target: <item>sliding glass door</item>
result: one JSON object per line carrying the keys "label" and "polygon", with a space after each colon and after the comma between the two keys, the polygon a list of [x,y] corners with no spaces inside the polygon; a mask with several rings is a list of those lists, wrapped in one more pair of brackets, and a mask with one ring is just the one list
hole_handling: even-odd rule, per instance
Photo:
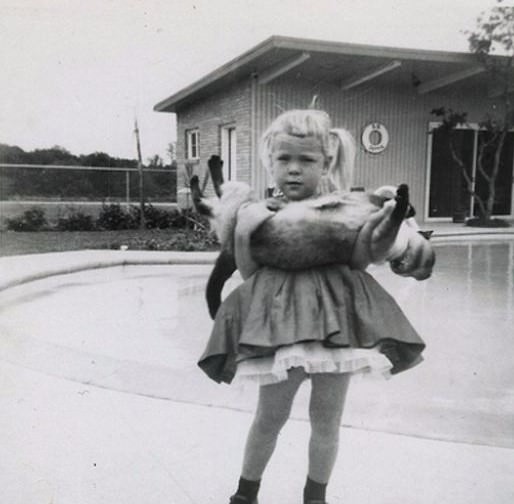
{"label": "sliding glass door", "polygon": [[[448,218],[460,213],[469,216],[478,214],[477,204],[468,192],[465,177],[464,170],[473,181],[474,189],[478,195],[484,197],[487,193],[487,181],[479,171],[479,146],[490,140],[490,133],[476,129],[468,128],[455,131],[454,142],[454,153],[462,162],[462,167],[456,162],[449,146],[447,136],[443,131],[438,129],[436,124],[431,124],[431,132],[429,142],[429,175],[428,218]],[[514,132],[509,132],[502,150],[500,162],[500,167],[495,186],[496,191],[493,214],[506,216],[512,214],[512,193],[514,158]],[[482,159],[482,165],[486,174],[491,174],[493,168],[495,148],[494,142],[485,149]]]}

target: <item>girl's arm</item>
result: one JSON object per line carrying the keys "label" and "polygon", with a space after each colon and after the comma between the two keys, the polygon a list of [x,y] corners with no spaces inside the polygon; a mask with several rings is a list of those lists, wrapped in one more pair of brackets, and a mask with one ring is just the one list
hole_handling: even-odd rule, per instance
{"label": "girl's arm", "polygon": [[382,208],[384,202],[383,198],[361,193],[338,193],[314,199],[287,203],[275,200],[245,205],[238,211],[235,238],[236,262],[243,273],[255,271],[259,264],[287,270],[298,270],[330,264],[349,264],[356,268],[364,269],[370,262],[384,261],[394,242],[405,212],[404,207],[408,206],[408,192],[403,201],[390,201]]}
{"label": "girl's arm", "polygon": [[249,202],[242,205],[237,212],[236,223],[234,233],[234,247],[235,263],[243,278],[245,279],[252,275],[259,267],[259,263],[254,259],[251,248],[251,236],[260,226],[274,216],[275,212],[269,209],[265,201]]}
{"label": "girl's arm", "polygon": [[387,202],[382,210],[372,215],[359,234],[351,263],[353,268],[364,269],[371,263],[389,262],[393,272],[402,276],[415,278],[417,280],[423,280],[430,277],[435,263],[435,253],[429,241],[420,233],[417,225],[412,217],[404,220],[392,242],[386,233],[381,229],[388,220],[387,215],[390,211]]}
{"label": "girl's arm", "polygon": [[417,233],[417,229],[410,225],[412,218],[405,220],[404,216],[408,205],[408,188],[404,186],[399,189],[396,199],[384,202],[361,194],[341,195],[331,195],[312,200],[285,204],[279,200],[271,200],[243,205],[238,213],[235,235],[235,251],[236,263],[244,278],[249,277],[261,264],[287,270],[295,270],[331,264],[348,264],[357,269],[364,269],[371,263],[390,261],[394,272],[419,279],[429,278],[434,262],[434,254],[428,241]]}
{"label": "girl's arm", "polygon": [[338,263],[348,264],[358,231],[370,211],[376,208],[368,201],[356,201],[354,196],[350,197],[343,195],[328,195],[315,199],[285,203],[274,200],[267,200],[267,207],[277,210],[272,217],[263,222],[252,234],[249,241],[252,256],[256,263],[286,270],[300,270],[323,265]]}

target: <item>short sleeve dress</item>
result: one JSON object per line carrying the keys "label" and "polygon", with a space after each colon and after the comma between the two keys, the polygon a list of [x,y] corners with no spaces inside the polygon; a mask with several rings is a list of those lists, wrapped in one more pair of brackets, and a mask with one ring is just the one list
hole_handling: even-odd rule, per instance
{"label": "short sleeve dress", "polygon": [[[287,370],[293,367],[303,367],[308,374],[324,372],[347,373],[374,372],[393,374],[409,369],[421,362],[425,344],[394,299],[368,272],[350,268],[348,264],[330,264],[303,270],[290,271],[262,265],[228,295],[218,310],[208,342],[198,364],[209,377],[217,382],[231,383],[235,377],[252,381],[265,385],[287,379]],[[356,237],[358,229],[348,231]]]}

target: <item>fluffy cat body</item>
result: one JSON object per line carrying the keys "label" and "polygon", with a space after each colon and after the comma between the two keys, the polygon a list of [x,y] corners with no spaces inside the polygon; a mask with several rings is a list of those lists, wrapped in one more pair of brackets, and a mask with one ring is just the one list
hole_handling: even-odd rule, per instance
{"label": "fluffy cat body", "polygon": [[[408,189],[405,185],[399,186],[395,199],[375,194],[356,192],[332,193],[318,198],[286,203],[279,197],[257,202],[249,185],[239,182],[229,182],[215,187],[218,197],[206,199],[201,193],[198,178],[193,176],[191,183],[194,205],[199,212],[209,217],[212,228],[219,238],[221,251],[208,281],[206,295],[210,313],[213,318],[221,302],[221,292],[226,281],[236,269],[246,278],[260,265],[289,270],[296,270],[336,263],[359,265],[361,258],[364,266],[370,262],[393,261],[405,254],[413,233],[417,233],[417,228],[404,219],[409,209]],[[370,243],[359,243],[359,234],[367,222],[388,206],[389,210],[378,226]],[[434,259],[433,254],[427,259],[425,267],[411,275],[420,280],[430,277]],[[238,237],[249,238],[248,246],[239,246]],[[396,272],[402,274],[400,263]],[[251,253],[240,253],[243,248]]]}

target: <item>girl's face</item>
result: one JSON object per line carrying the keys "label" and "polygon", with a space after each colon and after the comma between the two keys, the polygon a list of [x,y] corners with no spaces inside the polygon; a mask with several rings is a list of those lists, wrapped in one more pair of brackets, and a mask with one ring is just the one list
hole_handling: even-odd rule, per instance
{"label": "girl's face", "polygon": [[271,168],[276,185],[282,192],[287,199],[294,201],[305,199],[316,195],[318,191],[318,186],[322,176],[328,172],[329,158],[324,155],[320,141],[313,136],[305,137],[300,137],[284,134],[279,134],[275,137],[271,159]]}

